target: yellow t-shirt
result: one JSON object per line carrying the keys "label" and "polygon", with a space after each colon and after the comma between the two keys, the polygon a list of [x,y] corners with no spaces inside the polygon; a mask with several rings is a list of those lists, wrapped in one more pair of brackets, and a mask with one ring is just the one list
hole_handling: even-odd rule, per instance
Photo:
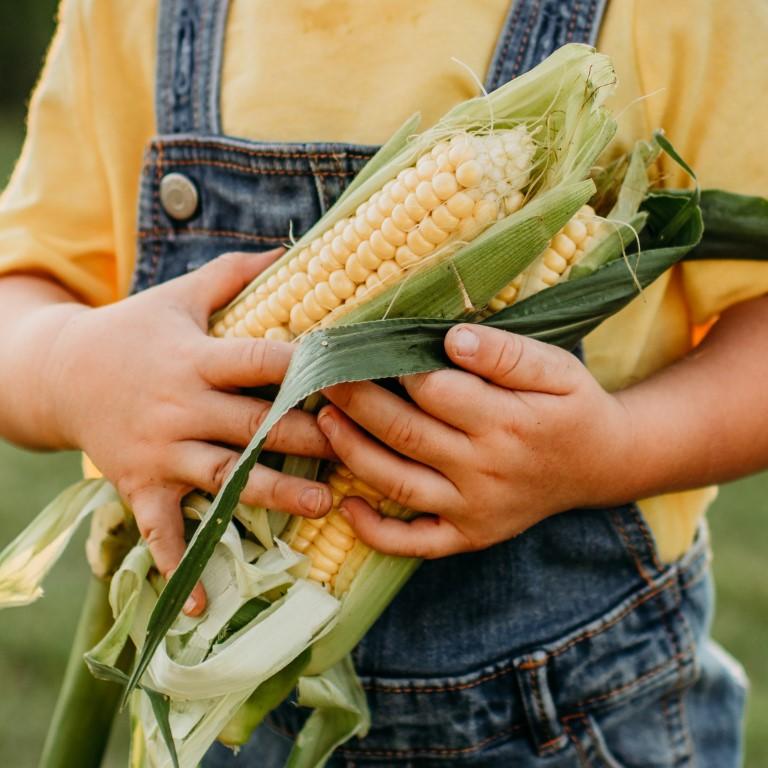
{"label": "yellow t-shirt", "polygon": [[[135,237],[138,184],[144,147],[152,135],[157,2],[64,0],[61,20],[40,82],[31,100],[27,140],[12,179],[0,200],[0,272],[37,271],[51,274],[95,306],[126,296],[136,257]],[[222,110],[224,133],[253,140],[382,143],[413,111],[420,110],[427,126],[453,105],[477,93],[475,81],[454,57],[481,75],[488,67],[510,0],[365,0],[233,0],[228,22],[223,67]],[[760,66],[768,33],[768,6],[760,0],[611,0],[597,46],[614,59],[620,83],[612,106],[620,114],[618,143],[625,147],[662,126],[687,160],[697,169],[701,184],[766,195],[768,191],[768,156],[763,139],[768,118],[768,68]],[[746,262],[707,262],[674,268],[626,309],[586,339],[589,367],[607,388],[616,389],[650,374],[689,351],[692,325],[710,319],[732,303],[768,292],[768,265]],[[641,504],[666,560],[686,549],[699,519],[714,492],[710,489],[649,500]],[[677,187],[687,182],[678,169],[662,161],[662,183]]]}

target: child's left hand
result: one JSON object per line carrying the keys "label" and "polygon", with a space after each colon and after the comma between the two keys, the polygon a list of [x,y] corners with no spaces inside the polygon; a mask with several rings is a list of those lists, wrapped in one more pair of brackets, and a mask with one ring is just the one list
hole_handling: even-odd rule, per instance
{"label": "child's left hand", "polygon": [[318,421],[341,461],[358,476],[391,499],[426,514],[409,523],[381,516],[360,498],[349,498],[342,506],[360,538],[375,549],[391,554],[432,558],[483,548],[513,537],[548,516],[574,507],[606,505],[629,500],[626,480],[632,433],[630,416],[618,398],[604,391],[578,359],[561,349],[517,335],[476,325],[460,325],[449,331],[444,346],[452,361],[461,368],[404,377],[402,382],[415,403],[409,403],[372,383],[337,385],[324,393],[333,404],[325,407]]}

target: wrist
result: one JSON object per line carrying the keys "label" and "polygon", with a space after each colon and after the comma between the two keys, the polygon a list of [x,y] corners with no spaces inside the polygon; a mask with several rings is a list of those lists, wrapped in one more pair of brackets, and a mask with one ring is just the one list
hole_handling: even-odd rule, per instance
{"label": "wrist", "polygon": [[40,310],[30,321],[27,329],[28,341],[36,350],[35,378],[30,383],[30,398],[36,407],[33,420],[36,438],[48,448],[63,450],[80,448],[76,424],[78,392],[83,389],[83,381],[78,379],[77,372],[82,369],[77,359],[79,355],[89,354],[86,341],[80,334],[80,319],[93,311],[90,307],[72,302],[54,305]]}
{"label": "wrist", "polygon": [[683,473],[679,462],[685,454],[684,447],[678,444],[684,432],[681,426],[681,413],[670,412],[669,404],[656,389],[640,384],[612,395],[625,414],[625,425],[624,438],[621,449],[617,453],[616,471],[622,491],[619,495],[624,496],[619,502],[624,503],[681,489],[680,477]]}

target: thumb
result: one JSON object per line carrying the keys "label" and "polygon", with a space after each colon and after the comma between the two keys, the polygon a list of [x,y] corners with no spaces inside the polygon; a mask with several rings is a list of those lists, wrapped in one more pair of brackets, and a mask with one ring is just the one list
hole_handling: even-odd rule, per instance
{"label": "thumb", "polygon": [[[184,525],[178,495],[173,492],[155,488],[146,488],[131,499],[131,506],[142,537],[147,543],[158,570],[165,579],[169,579],[179,564],[185,552]],[[196,616],[202,613],[206,606],[206,596],[202,584],[198,582],[184,605],[184,612],[191,616]]]}
{"label": "thumb", "polygon": [[536,391],[550,394],[563,395],[573,391],[578,383],[580,364],[573,355],[552,345],[509,332],[479,325],[462,324],[453,327],[445,337],[445,350],[451,360],[460,367],[504,388],[525,391]]}
{"label": "thumb", "polygon": [[201,321],[205,324],[212,312],[224,306],[233,299],[254,279],[284,253],[284,249],[280,248],[261,253],[231,252],[223,254],[193,272],[178,279],[177,287],[181,289],[194,311],[201,314]]}

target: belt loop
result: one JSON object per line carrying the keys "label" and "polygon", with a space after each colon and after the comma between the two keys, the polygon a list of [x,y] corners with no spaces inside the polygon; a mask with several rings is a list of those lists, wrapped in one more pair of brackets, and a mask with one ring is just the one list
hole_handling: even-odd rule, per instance
{"label": "belt loop", "polygon": [[569,741],[559,720],[555,704],[550,689],[548,679],[548,654],[543,651],[538,651],[518,658],[514,662],[517,678],[533,744],[539,756],[549,755],[565,747]]}

